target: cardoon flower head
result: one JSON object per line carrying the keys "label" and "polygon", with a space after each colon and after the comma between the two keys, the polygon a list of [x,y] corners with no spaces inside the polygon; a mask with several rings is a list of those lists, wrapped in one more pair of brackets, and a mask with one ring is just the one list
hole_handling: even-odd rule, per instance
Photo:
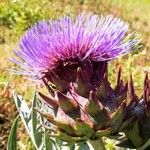
{"label": "cardoon flower head", "polygon": [[[14,58],[11,60],[21,67],[16,70],[17,73],[30,76],[36,79],[40,79],[45,75],[51,81],[54,74],[62,78],[62,74],[64,76],[63,79],[71,81],[74,76],[74,71],[77,67],[81,66],[87,62],[95,62],[106,61],[111,60],[119,56],[124,55],[128,53],[134,49],[137,44],[137,40],[132,38],[131,34],[128,34],[128,24],[123,22],[122,20],[114,17],[110,15],[105,17],[92,14],[93,13],[80,13],[76,18],[68,17],[62,17],[56,20],[43,21],[39,22],[26,32],[20,42],[20,50],[15,50],[14,53],[20,58]],[[73,75],[72,77],[68,77],[68,73]]]}
{"label": "cardoon flower head", "polygon": [[[109,134],[114,134],[118,132],[132,121],[133,118],[131,114],[128,114],[128,110],[133,110],[133,116],[135,112],[135,109],[132,103],[127,104],[127,93],[128,87],[126,82],[125,85],[121,79],[121,69],[118,73],[116,88],[112,88],[110,82],[108,81],[107,68],[107,61],[108,61],[128,53],[135,49],[136,45],[138,44],[138,40],[132,37],[132,34],[128,34],[128,25],[119,19],[112,16],[100,17],[91,13],[82,13],[75,18],[67,17],[63,17],[56,20],[44,21],[38,23],[31,28],[23,37],[20,42],[20,50],[16,50],[15,53],[18,57],[13,59],[12,61],[19,65],[21,70],[18,69],[16,72],[30,76],[35,79],[37,78],[42,80],[50,92],[50,97],[46,96],[39,92],[39,94],[42,99],[48,106],[53,108],[54,114],[47,114],[37,109],[37,111],[47,119],[47,121],[55,125],[55,131],[53,135],[65,141],[82,141],[90,139],[97,139]],[[142,105],[137,105],[136,110]]]}

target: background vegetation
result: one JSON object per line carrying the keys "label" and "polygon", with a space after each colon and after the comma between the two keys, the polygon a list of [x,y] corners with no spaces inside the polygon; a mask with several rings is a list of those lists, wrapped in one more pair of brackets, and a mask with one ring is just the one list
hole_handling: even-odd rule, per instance
{"label": "background vegetation", "polygon": [[[75,15],[83,11],[91,11],[98,14],[112,14],[121,18],[125,21],[129,23],[131,31],[135,31],[138,35],[141,40],[140,46],[138,50],[133,53],[129,55],[114,61],[110,65],[110,80],[114,83],[115,79],[116,67],[121,66],[123,72],[124,80],[128,79],[130,73],[133,73],[134,82],[138,95],[140,95],[142,91],[142,86],[144,75],[144,70],[147,70],[150,65],[150,12],[149,14],[150,6],[150,0],[41,0],[0,0],[0,149],[6,149],[7,138],[10,126],[14,118],[17,113],[12,99],[11,90],[13,88],[30,100],[32,91],[34,89],[25,77],[13,75],[9,70],[14,66],[8,59],[13,56],[13,51],[18,45],[20,37],[24,34],[25,31],[29,28],[36,22],[43,19],[47,19],[59,17],[61,15],[65,15],[69,14]],[[33,149],[22,125],[20,123],[20,134],[18,135],[19,145],[19,149],[29,150]],[[113,150],[113,142],[109,141],[107,145],[108,149]]]}

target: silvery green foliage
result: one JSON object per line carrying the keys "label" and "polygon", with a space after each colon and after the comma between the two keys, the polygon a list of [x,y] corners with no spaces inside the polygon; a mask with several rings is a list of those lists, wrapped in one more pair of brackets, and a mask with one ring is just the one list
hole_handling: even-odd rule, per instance
{"label": "silvery green foliage", "polygon": [[7,148],[9,150],[16,150],[17,148],[17,130],[18,118],[19,120],[18,116],[17,116],[14,121],[12,125],[8,139]]}
{"label": "silvery green foliage", "polygon": [[[93,150],[92,146],[88,143],[82,143],[78,144],[70,143],[69,144],[61,141],[60,140],[49,136],[50,133],[47,131],[51,128],[52,130],[53,126],[51,124],[47,124],[47,122],[35,109],[35,107],[37,107],[48,111],[52,113],[54,112],[49,108],[37,98],[36,93],[36,91],[33,96],[31,108],[27,105],[26,101],[22,98],[22,96],[16,94],[16,92],[13,92],[14,101],[15,101],[17,109],[18,109],[19,115],[33,143],[33,144],[37,150]],[[13,146],[14,142],[16,142],[17,138],[14,137],[16,137],[18,118],[15,120],[10,133],[10,138],[8,144],[8,150],[16,150],[17,148],[17,146]],[[45,128],[45,126],[49,126],[49,129]],[[44,126],[44,127],[42,126],[43,124]],[[12,140],[13,138],[13,142]]]}
{"label": "silvery green foliage", "polygon": [[46,150],[47,146],[52,147],[50,148],[54,149],[54,146],[50,140],[48,140],[47,133],[43,134],[43,132],[47,132],[41,127],[42,119],[38,114],[34,108],[37,104],[38,102],[36,100],[36,92],[33,97],[32,104],[31,108],[29,108],[25,100],[20,96],[19,96],[14,92],[13,91],[13,96],[21,119],[24,124],[27,131],[36,149],[41,150]]}

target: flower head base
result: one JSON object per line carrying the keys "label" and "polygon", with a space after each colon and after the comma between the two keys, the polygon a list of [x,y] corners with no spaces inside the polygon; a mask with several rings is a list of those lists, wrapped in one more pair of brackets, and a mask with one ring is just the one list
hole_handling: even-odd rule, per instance
{"label": "flower head base", "polygon": [[[81,77],[85,75],[83,72],[82,76],[78,75],[76,82],[72,85],[72,89],[65,94],[64,94],[57,90],[55,91],[54,96],[48,97],[39,92],[39,94],[42,99],[48,106],[53,108],[54,112],[53,115],[48,113],[42,112],[38,109],[36,110],[47,119],[47,121],[55,125],[54,132],[53,136],[54,136],[64,141],[71,142],[77,142],[91,140],[95,140],[101,138],[102,136],[106,136],[117,133],[122,129],[126,127],[133,119],[132,114],[128,115],[128,111],[132,103],[131,101],[128,107],[127,100],[127,94],[128,88],[127,84],[123,84],[121,77],[121,72],[119,69],[118,75],[117,84],[114,90],[110,85],[106,73],[104,74],[97,90],[93,91],[87,86],[85,91],[83,90],[86,85],[88,79]],[[83,86],[83,89],[77,90],[78,86]],[[78,72],[83,70],[78,68]]]}
{"label": "flower head base", "polygon": [[[124,111],[125,105],[123,101],[126,99],[127,89],[127,85],[120,85],[120,79],[118,79],[118,84],[114,90],[109,86],[108,81],[106,76],[104,77],[104,81],[99,87],[98,91],[92,91],[87,86],[87,93],[76,90],[76,87],[81,86],[81,84],[88,81],[84,78],[78,75],[76,83],[72,86],[72,90],[68,91],[68,93],[64,94],[59,91],[55,91],[54,97],[50,97],[45,96],[41,93],[39,93],[42,99],[48,106],[53,107],[54,113],[56,115],[52,115],[44,113],[39,110],[37,110],[40,114],[47,118],[47,120],[56,126],[55,131],[56,135],[55,136],[65,141],[70,141],[68,142],[74,141],[79,142],[85,140],[92,139],[96,139],[108,134],[113,133],[117,131],[119,127],[121,127],[124,115],[125,115]],[[120,119],[120,122],[114,121],[116,116]],[[81,72],[83,70],[77,69]],[[112,98],[109,96],[113,94]],[[84,97],[88,94],[87,98]],[[83,92],[85,95],[82,96]],[[85,80],[82,82],[83,78]],[[82,75],[84,76],[84,72]],[[80,83],[78,82],[80,79]],[[116,88],[119,87],[119,89]]]}
{"label": "flower head base", "polygon": [[45,74],[49,76],[56,74],[57,75],[62,76],[62,74],[72,73],[80,66],[81,68],[83,64],[88,61],[93,62],[107,61],[126,54],[135,49],[138,42],[138,40],[134,39],[131,34],[128,34],[128,25],[119,19],[112,16],[102,16],[94,15],[91,13],[82,13],[75,18],[67,17],[63,17],[56,20],[44,21],[40,22],[36,24],[30,29],[26,33],[23,37],[20,42],[20,50],[14,50],[15,54],[20,58],[14,58],[11,60],[21,67],[21,70],[16,70],[16,72],[21,74],[28,75],[34,79],[38,79],[42,78]]}
{"label": "flower head base", "polygon": [[[65,94],[64,94],[57,90],[55,92],[54,97],[48,97],[40,93],[39,94],[42,99],[48,106],[53,108],[54,112],[53,115],[48,113],[42,112],[38,109],[37,110],[41,115],[47,119],[47,121],[55,125],[54,130],[51,136],[56,137],[64,141],[71,142],[81,142],[91,140],[96,140],[104,136],[116,135],[120,132],[124,132],[128,140],[133,144],[135,148],[142,146],[150,137],[150,103],[150,81],[146,74],[144,85],[144,91],[142,97],[139,98],[135,93],[132,78],[129,84],[129,91],[128,88],[128,83],[124,84],[121,78],[121,69],[118,73],[117,83],[115,87],[116,88],[112,88],[105,73],[103,76],[98,89],[95,91],[90,90],[87,86],[86,92],[82,89],[78,91],[76,87],[83,83],[85,86],[86,79],[81,76],[78,76],[76,82],[72,85],[72,89]],[[78,81],[84,80],[84,81],[79,83]],[[82,71],[82,69],[78,69],[78,71]],[[128,92],[130,98],[127,97]],[[133,138],[133,135],[136,136],[136,138]],[[83,90],[85,92],[80,92]],[[84,76],[84,72],[82,75]]]}

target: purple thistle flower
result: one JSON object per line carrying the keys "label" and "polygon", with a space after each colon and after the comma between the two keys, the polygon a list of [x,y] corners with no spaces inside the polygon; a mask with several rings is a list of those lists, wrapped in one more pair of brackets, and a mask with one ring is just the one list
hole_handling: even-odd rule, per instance
{"label": "purple thistle flower", "polygon": [[[15,72],[21,74],[29,76],[33,79],[41,79],[49,90],[50,97],[48,97],[39,92],[40,99],[49,107],[53,109],[54,113],[46,113],[42,112],[38,109],[36,109],[41,115],[47,119],[48,123],[52,123],[54,126],[54,132],[51,136],[56,137],[64,141],[76,142],[101,139],[101,137],[109,135],[116,135],[121,131],[125,132],[128,138],[136,148],[139,146],[139,142],[144,143],[150,136],[144,135],[150,128],[145,124],[149,124],[150,112],[148,108],[150,108],[150,81],[147,75],[146,76],[144,84],[144,92],[141,98],[138,98],[135,93],[132,78],[130,84],[124,83],[121,77],[121,68],[118,73],[116,86],[113,89],[108,79],[107,68],[107,62],[113,59],[126,54],[135,49],[139,42],[132,34],[128,34],[128,25],[119,19],[112,16],[100,17],[91,13],[82,13],[75,18],[67,17],[63,17],[56,20],[44,21],[38,23],[31,28],[23,37],[20,42],[20,50],[15,50],[14,53],[19,57],[12,58],[11,60],[20,67],[15,70]],[[136,129],[139,139],[138,141],[129,136],[133,133],[132,127]],[[130,102],[128,98],[128,86],[129,88]],[[130,127],[129,131],[126,127]],[[145,139],[141,141],[141,137]]]}
{"label": "purple thistle flower", "polygon": [[102,16],[94,15],[91,13],[82,13],[75,18],[68,17],[62,17],[56,20],[45,21],[39,22],[26,32],[20,42],[20,50],[15,50],[14,52],[19,58],[12,58],[13,62],[21,67],[15,71],[17,73],[31,76],[35,79],[40,77],[41,79],[42,73],[52,71],[61,66],[65,66],[70,63],[76,64],[81,63],[87,60],[96,62],[103,61],[107,61],[126,54],[133,50],[138,43],[138,39],[131,38],[133,34],[128,34],[128,25],[119,19],[112,16]]}

